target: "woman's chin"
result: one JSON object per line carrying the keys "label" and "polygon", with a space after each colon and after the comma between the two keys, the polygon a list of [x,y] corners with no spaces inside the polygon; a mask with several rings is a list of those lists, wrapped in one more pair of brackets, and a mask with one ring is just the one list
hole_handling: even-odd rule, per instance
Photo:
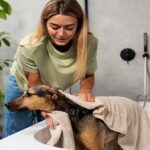
{"label": "woman's chin", "polygon": [[63,41],[65,40],[60,41],[62,40],[58,41],[60,40],[57,40],[53,41],[55,45],[62,46],[64,46],[68,44],[70,42],[68,41]]}
{"label": "woman's chin", "polygon": [[56,45],[60,46],[64,46],[68,43],[66,42],[55,42]]}

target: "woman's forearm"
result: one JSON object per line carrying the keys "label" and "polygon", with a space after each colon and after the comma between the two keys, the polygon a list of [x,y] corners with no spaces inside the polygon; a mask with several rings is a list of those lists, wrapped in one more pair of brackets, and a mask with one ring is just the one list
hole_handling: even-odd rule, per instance
{"label": "woman's forearm", "polygon": [[80,92],[92,93],[92,91],[94,84],[94,74],[90,74],[92,75],[88,75],[84,78],[86,79],[83,79],[80,83]]}
{"label": "woman's forearm", "polygon": [[30,87],[35,86],[42,84],[41,79],[39,73],[35,73],[25,72],[26,77],[28,81]]}

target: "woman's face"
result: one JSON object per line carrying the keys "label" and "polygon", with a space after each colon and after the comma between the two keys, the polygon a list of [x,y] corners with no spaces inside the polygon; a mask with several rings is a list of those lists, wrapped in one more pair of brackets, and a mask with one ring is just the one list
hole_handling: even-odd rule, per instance
{"label": "woman's face", "polygon": [[75,17],[59,14],[53,16],[47,20],[47,29],[50,37],[53,43],[55,43],[57,45],[62,46],[66,45],[69,41],[73,39],[76,33],[78,22],[76,18]]}

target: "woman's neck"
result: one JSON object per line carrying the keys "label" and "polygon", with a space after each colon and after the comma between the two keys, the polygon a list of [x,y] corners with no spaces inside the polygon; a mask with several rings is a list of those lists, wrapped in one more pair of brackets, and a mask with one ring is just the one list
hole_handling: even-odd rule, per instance
{"label": "woman's neck", "polygon": [[56,45],[56,44],[52,42],[52,44],[56,49],[57,50],[61,52],[67,52],[71,47],[73,42],[72,39],[69,43],[63,46]]}

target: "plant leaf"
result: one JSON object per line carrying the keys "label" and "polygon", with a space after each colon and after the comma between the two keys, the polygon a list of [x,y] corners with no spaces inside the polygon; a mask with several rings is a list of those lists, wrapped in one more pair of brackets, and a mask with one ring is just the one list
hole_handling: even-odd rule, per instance
{"label": "plant leaf", "polygon": [[7,1],[3,0],[1,4],[3,5],[1,5],[5,13],[9,15],[11,14],[12,10],[11,6]]}
{"label": "plant leaf", "polygon": [[7,17],[6,13],[2,10],[0,10],[0,18],[4,19],[5,21],[7,18]]}
{"label": "plant leaf", "polygon": [[5,45],[9,47],[10,46],[10,42],[5,38],[3,38],[2,41],[3,41]]}
{"label": "plant leaf", "polygon": [[0,0],[0,18],[6,20],[8,15],[10,15],[12,11],[11,5],[7,2],[4,0]]}
{"label": "plant leaf", "polygon": [[7,37],[9,33],[5,32],[0,32],[0,40],[1,40],[6,37]]}
{"label": "plant leaf", "polygon": [[3,69],[2,65],[1,67],[0,65],[0,71],[4,70]]}
{"label": "plant leaf", "polygon": [[12,63],[14,61],[11,59],[5,59],[5,61]]}
{"label": "plant leaf", "polygon": [[4,94],[0,89],[0,100],[3,100],[4,98]]}
{"label": "plant leaf", "polygon": [[2,62],[7,66],[11,66],[10,65],[9,63],[5,61],[6,62]]}

